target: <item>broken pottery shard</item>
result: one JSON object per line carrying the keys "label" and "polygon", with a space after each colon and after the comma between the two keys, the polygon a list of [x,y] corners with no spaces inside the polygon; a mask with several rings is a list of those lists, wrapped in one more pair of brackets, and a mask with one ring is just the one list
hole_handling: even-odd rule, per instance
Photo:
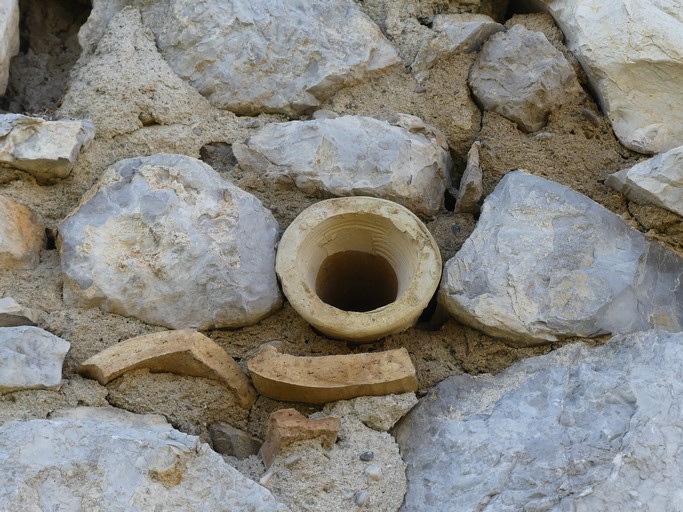
{"label": "broken pottery shard", "polygon": [[69,306],[99,307],[105,311],[138,318],[148,323],[176,329],[188,328],[203,329],[241,326],[255,323],[280,306],[281,298],[275,274],[275,246],[278,236],[278,225],[271,213],[256,198],[224,179],[209,166],[193,158],[181,155],[160,154],[124,160],[112,165],[82,200],[80,206],[60,225],[58,241],[64,278],[64,300]]}
{"label": "broken pottery shard", "polygon": [[631,199],[640,202],[651,203],[683,216],[683,145],[667,152],[611,175],[606,179],[605,184],[621,192]]}
{"label": "broken pottery shard", "polygon": [[225,423],[215,423],[209,426],[209,431],[213,448],[217,452],[223,455],[233,456],[241,460],[253,455],[257,455],[262,444],[260,440],[239,429]]}
{"label": "broken pottery shard", "polygon": [[279,353],[273,346],[267,346],[247,363],[254,385],[260,394],[278,400],[311,403],[324,403],[364,396],[373,396],[417,391],[415,369],[406,348],[376,353],[368,353],[314,357],[299,357]]}
{"label": "broken pottery shard", "polygon": [[35,326],[43,312],[39,310],[26,307],[19,304],[11,297],[0,298],[0,327]]}
{"label": "broken pottery shard", "polygon": [[157,415],[138,415],[117,409],[81,407],[70,411],[57,411],[50,420],[12,421],[0,426],[0,510],[17,511],[41,510],[136,511],[171,510],[252,511],[257,512],[286,511],[287,507],[278,503],[268,490],[243,476],[196,437],[179,432]]}
{"label": "broken pottery shard", "polygon": [[6,392],[27,389],[46,389],[59,387],[62,379],[62,367],[64,359],[70,347],[68,342],[40,328],[29,326],[0,327],[0,392]]}
{"label": "broken pottery shard", "polygon": [[679,277],[683,272],[683,260],[673,252],[647,239],[622,219],[586,197],[562,185],[518,171],[506,175],[485,202],[476,228],[456,256],[446,263],[438,299],[458,321],[507,340],[514,346],[551,342],[563,337],[576,336],[590,337],[608,333],[627,333],[656,327],[676,332],[683,330],[683,291]]}
{"label": "broken pottery shard", "polygon": [[69,175],[82,148],[94,138],[95,128],[91,121],[81,120],[46,121],[45,119],[15,114],[0,115],[0,163],[32,174],[40,184],[50,184]]}
{"label": "broken pottery shard", "polygon": [[186,329],[177,331],[166,331],[135,337],[108,348],[85,361],[78,370],[79,374],[96,380],[103,385],[126,372],[145,367],[152,372],[166,372],[218,380],[226,385],[244,408],[249,408],[255,399],[256,394],[247,377],[238,365],[225,351],[209,338],[196,331]]}
{"label": "broken pottery shard", "polygon": [[0,0],[0,96],[4,95],[7,86],[9,74],[9,69],[11,58],[19,52],[19,25],[20,13],[18,0]]}
{"label": "broken pottery shard", "polygon": [[307,194],[343,196],[364,195],[392,200],[419,214],[432,215],[437,213],[443,202],[444,192],[449,183],[449,172],[452,165],[445,136],[416,117],[399,113],[389,122],[368,117],[354,116],[269,124],[241,144],[233,144],[234,154],[242,168],[256,171],[270,181],[291,183]]}
{"label": "broken pottery shard", "polygon": [[407,467],[408,490],[402,512],[485,511],[565,511],[660,511],[677,510],[680,506],[679,482],[683,479],[683,421],[679,402],[683,391],[683,334],[651,331],[613,338],[606,345],[590,347],[580,343],[569,344],[544,356],[525,359],[495,376],[456,375],[439,384],[403,420],[394,431]]}
{"label": "broken pottery shard", "polygon": [[480,209],[480,202],[483,196],[483,177],[480,165],[480,157],[479,152],[481,144],[478,140],[472,146],[467,156],[467,163],[466,168],[461,179],[455,206],[454,213],[478,213]]}
{"label": "broken pottery shard", "polygon": [[40,261],[40,251],[44,246],[46,241],[45,226],[37,214],[27,207],[17,203],[7,197],[0,195],[0,269],[34,269]]}
{"label": "broken pottery shard", "polygon": [[294,409],[284,409],[271,413],[265,442],[261,448],[260,453],[266,467],[270,467],[274,459],[280,450],[288,445],[298,441],[317,439],[323,448],[330,449],[336,441],[341,425],[339,417],[330,417],[310,420]]}
{"label": "broken pottery shard", "polygon": [[494,34],[484,45],[470,72],[469,81],[473,93],[486,110],[491,110],[517,123],[521,129],[530,132],[537,131],[545,125],[550,111],[555,107],[569,102],[577,96],[581,89],[573,69],[561,52],[554,48],[543,33],[529,31],[521,25],[515,25],[509,31]]}

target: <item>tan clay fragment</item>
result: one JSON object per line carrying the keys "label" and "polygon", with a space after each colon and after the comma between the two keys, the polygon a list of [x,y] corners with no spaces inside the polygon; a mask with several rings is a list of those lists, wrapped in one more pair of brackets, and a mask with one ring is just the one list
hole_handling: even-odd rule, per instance
{"label": "tan clay fragment", "polygon": [[376,396],[416,391],[418,387],[414,367],[406,348],[376,353],[369,353],[315,357],[300,357],[279,353],[273,346],[267,346],[247,363],[254,385],[260,394],[278,400],[311,403],[324,403],[364,396]]}
{"label": "tan clay fragment", "polygon": [[256,394],[248,378],[237,364],[225,351],[209,338],[194,330],[166,331],[135,337],[111,347],[90,358],[79,367],[78,373],[86,377],[98,380],[100,384],[104,385],[122,374],[135,369],[146,368],[153,372],[164,372],[213,379],[223,382],[235,396],[242,407],[249,408],[256,398]]}

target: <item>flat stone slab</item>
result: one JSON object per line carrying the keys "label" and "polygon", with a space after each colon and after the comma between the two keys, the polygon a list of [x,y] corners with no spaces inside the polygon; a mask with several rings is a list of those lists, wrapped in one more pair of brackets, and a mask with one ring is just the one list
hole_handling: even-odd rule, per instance
{"label": "flat stone slab", "polygon": [[468,152],[466,168],[461,179],[455,204],[454,213],[479,213],[480,209],[480,203],[483,197],[483,175],[480,164],[480,142],[476,141]]}
{"label": "flat stone slab", "polygon": [[85,361],[78,369],[79,374],[96,380],[103,385],[125,373],[136,369],[145,368],[153,372],[163,372],[207,378],[219,381],[227,386],[242,406],[248,409],[256,398],[256,393],[248,378],[237,364],[225,351],[209,338],[194,330],[187,329],[175,331],[164,331],[135,337],[108,348]]}
{"label": "flat stone slab", "polygon": [[44,247],[46,240],[45,226],[39,216],[29,208],[12,200],[8,197],[0,195],[0,269],[33,269],[40,263],[40,250]]}
{"label": "flat stone slab", "polygon": [[408,353],[404,348],[375,353],[311,357],[300,357],[279,353],[273,346],[267,346],[247,363],[254,385],[260,394],[278,400],[311,403],[324,403],[364,396],[373,396],[411,392],[417,391],[417,381],[414,367]]}
{"label": "flat stone slab", "polygon": [[43,312],[39,310],[22,306],[10,297],[0,298],[0,327],[35,326]]}

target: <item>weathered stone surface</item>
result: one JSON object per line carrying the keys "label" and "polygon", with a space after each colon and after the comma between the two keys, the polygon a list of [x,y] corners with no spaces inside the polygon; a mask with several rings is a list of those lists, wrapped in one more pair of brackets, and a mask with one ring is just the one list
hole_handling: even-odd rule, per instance
{"label": "weathered stone surface", "polygon": [[56,388],[60,386],[62,378],[62,367],[64,359],[70,347],[68,342],[40,328],[30,326],[0,327],[0,392],[5,392],[26,389],[37,389]]}
{"label": "weathered stone surface", "polygon": [[0,195],[0,269],[31,269],[38,265],[40,258],[40,250],[44,247],[46,239],[45,227],[41,219],[32,210],[25,206],[17,203],[7,197]]}
{"label": "weathered stone surface", "polygon": [[25,307],[19,304],[11,297],[0,298],[0,327],[35,326],[43,312],[36,309]]}
{"label": "weathered stone surface", "polygon": [[0,163],[32,174],[38,183],[50,184],[69,175],[81,149],[95,137],[95,126],[88,120],[78,121],[74,120],[52,121],[16,114],[2,114],[0,118]]}
{"label": "weathered stone surface", "polygon": [[543,356],[523,360],[497,376],[454,376],[439,384],[401,423],[395,433],[408,467],[408,491],[403,511],[482,510],[571,510],[584,511],[611,510],[678,510],[681,500],[678,483],[683,476],[683,422],[679,398],[683,390],[683,335],[652,331],[614,338],[604,346],[569,345]]}
{"label": "weathered stone surface", "polygon": [[80,408],[56,414],[49,420],[13,421],[0,427],[0,475],[4,484],[0,489],[0,507],[4,510],[84,510],[97,511],[134,510],[222,510],[285,511],[287,506],[277,503],[269,491],[243,476],[197,438],[179,432],[157,415],[137,415],[120,410],[105,408]]}
{"label": "weathered stone surface", "polygon": [[18,0],[0,0],[0,96],[4,95],[7,86],[9,74],[9,67],[11,58],[19,52],[19,7]]}
{"label": "weathered stone surface", "polygon": [[640,2],[636,0],[533,0],[534,4],[549,11],[564,34],[567,47],[574,53],[586,72],[603,109],[612,121],[614,132],[625,146],[644,153],[663,152],[683,144],[683,114],[679,106],[683,103],[683,88],[678,86],[683,80],[683,4],[678,0],[660,0],[653,2]]}
{"label": "weathered stone surface", "polygon": [[174,331],[164,331],[135,337],[108,348],[85,361],[78,369],[79,374],[96,380],[103,385],[126,372],[145,367],[152,372],[163,372],[207,378],[219,381],[227,386],[242,406],[248,409],[256,398],[256,393],[248,378],[234,360],[219,346],[209,338],[198,332],[190,329]]}
{"label": "weathered stone surface", "polygon": [[[162,55],[178,75],[189,82],[214,105],[242,114],[253,114],[264,111],[295,115],[318,106],[322,100],[342,87],[357,82],[369,75],[400,63],[397,53],[370,19],[350,0],[299,1],[286,3],[270,0],[253,6],[248,0],[223,1],[219,0],[168,0],[160,2],[135,0],[130,3],[142,11],[145,26],[152,30]],[[93,13],[79,36],[82,45],[87,50],[96,44],[110,18],[122,2],[95,2]]]}
{"label": "weathered stone surface", "polygon": [[374,396],[417,391],[417,384],[415,370],[407,350],[403,348],[376,353],[366,353],[343,355],[312,357],[299,357],[279,353],[274,346],[266,346],[252,359],[247,363],[254,385],[260,394],[278,400],[311,403],[324,403],[364,396]]}
{"label": "weathered stone surface", "polygon": [[266,468],[270,467],[275,457],[281,449],[295,442],[314,439],[324,448],[329,449],[334,445],[341,426],[340,419],[336,417],[329,417],[317,419],[309,419],[294,409],[284,409],[273,412],[270,416],[266,438],[260,452]]}
{"label": "weathered stone surface", "polygon": [[452,166],[446,140],[440,132],[414,116],[399,113],[389,122],[368,117],[354,116],[268,124],[242,144],[233,144],[233,151],[241,167],[264,174],[266,179],[285,185],[294,185],[305,193],[314,195],[331,194],[337,196],[364,195],[388,199],[401,204],[416,213],[434,216],[442,205],[445,188],[449,185],[449,171]]}
{"label": "weathered stone surface", "polygon": [[506,175],[485,201],[477,227],[457,255],[446,263],[438,299],[458,320],[517,346],[542,343],[569,336],[594,336],[607,333],[628,333],[655,327],[677,332],[683,329],[683,290],[678,278],[683,272],[683,260],[671,251],[647,239],[622,219],[581,194],[559,184],[518,171]]}
{"label": "weathered stone surface", "polygon": [[213,448],[217,452],[221,454],[235,457],[238,459],[244,459],[252,455],[257,455],[262,444],[260,440],[239,429],[225,423],[215,423],[209,426],[209,431]]}
{"label": "weathered stone surface", "polygon": [[632,200],[654,204],[672,211],[683,216],[683,146],[680,146],[636,165],[613,174],[606,179],[605,183],[615,189],[623,193]]}
{"label": "weathered stone surface", "polygon": [[181,155],[160,154],[124,160],[112,165],[83,199],[80,206],[60,226],[58,241],[64,278],[64,299],[67,304],[83,307],[94,307],[175,329],[190,328],[235,327],[255,323],[279,306],[281,301],[274,268],[278,226],[271,213],[254,197],[222,178],[211,168],[198,160]]}
{"label": "weathered stone surface", "polygon": [[466,168],[461,179],[455,206],[454,213],[478,213],[480,209],[480,203],[483,196],[483,176],[480,164],[480,159],[479,152],[481,145],[479,141],[476,141],[468,153]]}
{"label": "weathered stone surface", "polygon": [[415,393],[405,393],[378,397],[374,396],[361,397],[350,400],[341,401],[326,405],[323,411],[328,414],[341,415],[350,415],[356,417],[366,426],[378,431],[386,432],[418,403]]}
{"label": "weathered stone surface", "polygon": [[529,31],[521,25],[515,25],[509,31],[495,34],[484,44],[477,60],[470,71],[469,83],[475,96],[485,109],[493,111],[517,123],[521,129],[532,132],[541,129],[546,123],[548,114],[554,107],[569,102],[577,96],[581,89],[573,69],[562,54],[552,46],[543,33]]}
{"label": "weathered stone surface", "polygon": [[493,34],[504,30],[503,26],[488,16],[481,14],[441,14],[434,16],[432,27],[436,33],[435,37],[424,43],[416,55],[412,65],[412,69],[418,79],[424,78],[436,60],[457,52],[466,53],[478,51],[485,41]]}

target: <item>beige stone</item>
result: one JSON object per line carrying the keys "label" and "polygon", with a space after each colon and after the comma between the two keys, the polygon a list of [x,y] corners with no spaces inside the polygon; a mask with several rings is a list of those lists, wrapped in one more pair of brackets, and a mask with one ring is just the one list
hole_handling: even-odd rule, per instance
{"label": "beige stone", "polygon": [[131,370],[142,368],[146,368],[153,372],[163,372],[207,378],[220,381],[226,385],[244,408],[249,408],[255,399],[256,394],[247,377],[238,365],[225,351],[209,338],[194,330],[187,329],[174,331],[166,331],[135,337],[108,348],[85,361],[77,371],[83,376],[94,379],[104,385],[113,379]]}
{"label": "beige stone", "polygon": [[31,326],[35,326],[43,313],[41,310],[30,308],[23,306],[10,297],[5,297],[0,299],[0,327]]}
{"label": "beige stone", "polygon": [[341,426],[340,417],[331,417],[316,419],[307,418],[294,409],[284,409],[273,412],[270,416],[266,440],[261,448],[260,453],[266,467],[270,467],[279,451],[288,445],[298,441],[317,439],[323,448],[330,449],[336,441]]}
{"label": "beige stone", "polygon": [[324,403],[364,396],[377,396],[417,391],[417,381],[413,364],[405,348],[375,353],[368,353],[314,357],[299,357],[281,353],[271,346],[267,346],[247,363],[254,385],[260,394],[278,400],[311,403]]}
{"label": "beige stone", "polygon": [[20,13],[18,0],[0,0],[0,96],[4,95],[9,77],[9,69],[11,58],[19,52],[19,17]]}
{"label": "beige stone", "polygon": [[32,269],[38,265],[40,258],[40,251],[46,242],[45,227],[41,219],[29,208],[15,202],[7,197],[0,195],[0,269]]}

